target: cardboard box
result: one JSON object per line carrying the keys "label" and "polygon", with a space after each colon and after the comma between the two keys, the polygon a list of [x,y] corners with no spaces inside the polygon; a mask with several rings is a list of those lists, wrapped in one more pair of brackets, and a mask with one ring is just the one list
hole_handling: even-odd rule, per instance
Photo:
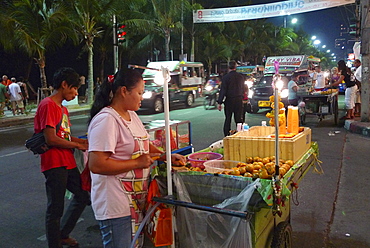
{"label": "cardboard box", "polygon": [[[262,158],[275,155],[275,138],[269,136],[275,134],[275,128],[268,126],[254,126],[247,131],[239,132],[233,135],[225,137],[223,140],[224,144],[224,159],[245,162],[247,157],[253,157],[257,156]],[[303,132],[301,132],[292,138],[283,138],[279,139],[279,158],[286,160],[290,159],[295,162],[311,147],[311,129],[306,127],[305,127]]]}

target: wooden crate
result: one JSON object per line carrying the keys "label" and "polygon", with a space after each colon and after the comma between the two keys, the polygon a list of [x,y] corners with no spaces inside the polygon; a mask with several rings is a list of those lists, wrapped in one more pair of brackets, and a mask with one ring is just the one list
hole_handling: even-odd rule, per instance
{"label": "wooden crate", "polygon": [[[224,160],[232,160],[246,162],[246,158],[258,156],[262,158],[275,155],[275,138],[269,136],[275,133],[275,128],[268,126],[253,126],[249,131],[239,132],[233,135],[225,137],[223,140],[224,146]],[[306,127],[305,127],[303,132],[296,135],[292,138],[287,138],[279,139],[279,157],[285,160],[290,159],[295,162],[310,148],[311,142],[311,129]]]}

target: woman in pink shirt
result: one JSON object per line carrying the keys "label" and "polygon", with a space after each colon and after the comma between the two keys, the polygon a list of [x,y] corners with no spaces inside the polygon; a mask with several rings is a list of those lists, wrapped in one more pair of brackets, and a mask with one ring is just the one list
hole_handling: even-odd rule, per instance
{"label": "woman in pink shirt", "polygon": [[[89,167],[91,171],[92,182],[91,197],[95,217],[99,223],[104,247],[114,247],[121,248],[129,246],[136,229],[143,217],[140,210],[144,207],[148,187],[149,167],[154,162],[153,157],[164,153],[149,142],[149,136],[136,112],[140,107],[144,90],[144,82],[141,75],[137,70],[128,69],[117,72],[113,79],[103,83],[95,98],[91,111],[91,119],[88,130],[89,148]],[[185,158],[178,154],[172,154],[174,163],[185,163]],[[142,239],[135,246],[141,246]]]}

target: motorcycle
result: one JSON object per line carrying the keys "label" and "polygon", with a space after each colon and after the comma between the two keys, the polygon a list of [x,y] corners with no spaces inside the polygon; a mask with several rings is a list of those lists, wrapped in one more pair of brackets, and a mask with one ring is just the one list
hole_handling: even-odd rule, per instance
{"label": "motorcycle", "polygon": [[219,89],[218,85],[214,86],[210,85],[206,85],[206,86],[204,89],[203,93],[205,97],[204,102],[204,108],[207,110],[216,107],[217,101],[219,94]]}

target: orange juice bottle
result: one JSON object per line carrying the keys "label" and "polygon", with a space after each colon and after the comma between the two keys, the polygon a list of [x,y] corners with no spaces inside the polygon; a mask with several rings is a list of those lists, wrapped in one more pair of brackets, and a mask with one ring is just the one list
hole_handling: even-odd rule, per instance
{"label": "orange juice bottle", "polygon": [[292,127],[291,133],[293,133],[298,134],[299,132],[299,114],[298,107],[292,107],[292,111],[291,124],[292,122],[291,129]]}
{"label": "orange juice bottle", "polygon": [[293,106],[289,105],[291,106],[288,106],[287,121],[287,131],[288,133],[292,133],[292,113],[293,115],[292,110]]}

